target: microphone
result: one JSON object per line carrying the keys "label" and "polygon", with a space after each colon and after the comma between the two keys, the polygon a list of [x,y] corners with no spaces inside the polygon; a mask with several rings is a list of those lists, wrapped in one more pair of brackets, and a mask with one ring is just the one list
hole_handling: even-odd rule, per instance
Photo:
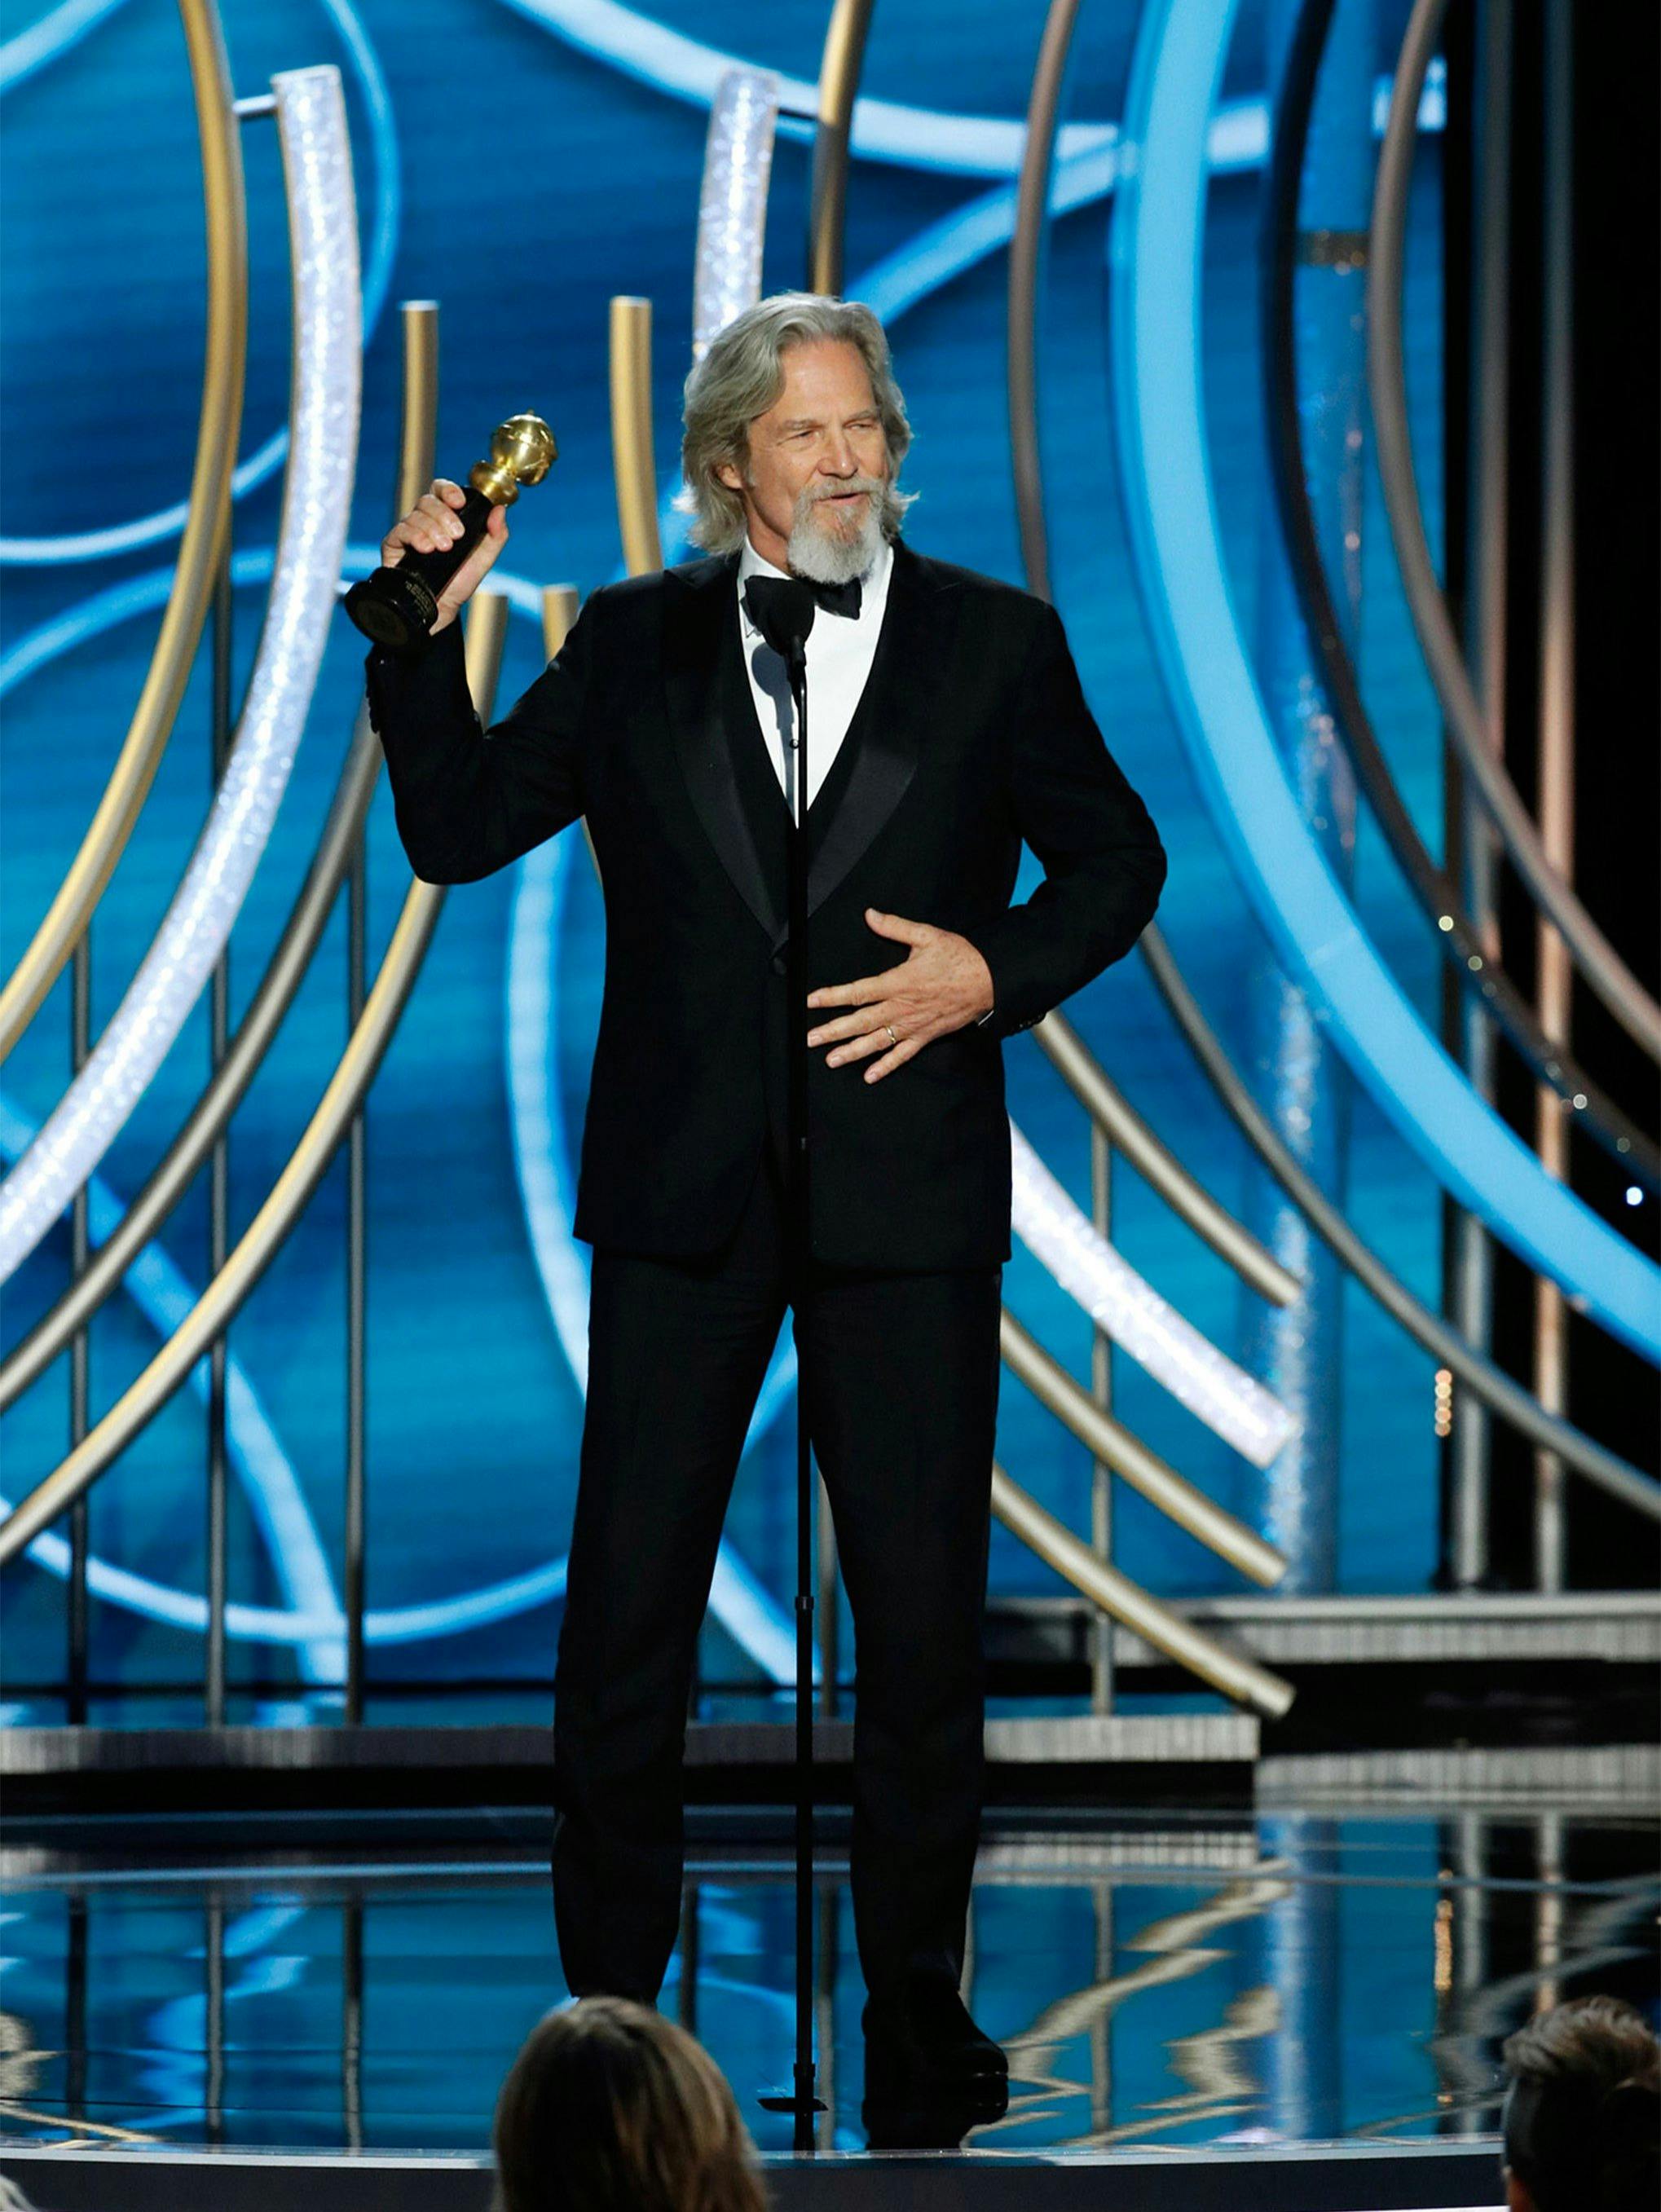
{"label": "microphone", "polygon": [[800,695],[806,678],[806,641],[814,624],[818,607],[810,585],[800,580],[752,576],[745,588],[745,604],[749,617],[763,638],[785,661],[793,691]]}

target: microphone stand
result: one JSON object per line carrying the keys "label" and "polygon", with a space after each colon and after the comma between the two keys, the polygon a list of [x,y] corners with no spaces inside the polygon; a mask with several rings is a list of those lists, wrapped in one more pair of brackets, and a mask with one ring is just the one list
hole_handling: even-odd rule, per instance
{"label": "microphone stand", "polygon": [[784,660],[796,714],[797,741],[788,853],[786,971],[788,1046],[786,1221],[787,1263],[798,1340],[796,1491],[797,1554],[794,1782],[796,2032],[793,2094],[760,2098],[763,2108],[794,2115],[794,2148],[800,2153],[814,2148],[813,2115],[827,2108],[817,2096],[813,2037],[813,1660],[815,1601],[812,1552],[813,1508],[809,1421],[811,1225],[806,1008],[807,992],[807,727],[806,641],[817,610],[812,593],[803,584],[757,578],[747,586],[746,605],[758,629]]}

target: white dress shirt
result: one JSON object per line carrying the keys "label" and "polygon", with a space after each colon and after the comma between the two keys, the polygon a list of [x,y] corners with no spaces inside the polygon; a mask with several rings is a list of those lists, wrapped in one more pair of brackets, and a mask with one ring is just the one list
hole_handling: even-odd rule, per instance
{"label": "white dress shirt", "polygon": [[[862,575],[860,613],[853,619],[818,609],[806,646],[809,708],[808,805],[811,808],[849,727],[869,674],[885,607],[892,562],[892,545],[884,538],[868,570]],[[743,590],[752,574],[788,579],[788,574],[757,553],[746,533],[737,573],[743,650],[757,714],[773,766],[794,818],[800,819],[794,800],[794,708],[783,660],[755,629],[744,608]],[[996,1009],[989,1007],[974,1025],[984,1025]],[[893,965],[904,957],[896,945]]]}
{"label": "white dress shirt", "polygon": [[[891,545],[884,538],[868,570],[861,577],[861,611],[852,618],[818,608],[806,641],[807,696],[809,700],[807,805],[811,807],[842,744],[868,678],[885,607],[892,558]],[[783,660],[755,629],[744,608],[743,592],[751,576],[788,578],[756,551],[746,533],[737,573],[743,649],[758,720],[772,764],[794,819],[801,819],[796,797],[794,708]]]}

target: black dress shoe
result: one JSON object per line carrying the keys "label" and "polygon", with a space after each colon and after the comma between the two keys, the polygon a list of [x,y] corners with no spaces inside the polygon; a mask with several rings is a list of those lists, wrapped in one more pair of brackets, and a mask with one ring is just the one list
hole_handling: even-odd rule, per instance
{"label": "black dress shoe", "polygon": [[975,2024],[955,1987],[941,1979],[931,1979],[910,1984],[901,1996],[868,2000],[863,2012],[867,2093],[890,2100],[921,2091],[977,2089],[986,2084],[1007,2084],[1007,2060],[1002,2050]]}
{"label": "black dress shoe", "polygon": [[956,2087],[918,2090],[904,2096],[886,2096],[868,2087],[861,2112],[870,2149],[951,2149],[959,2147],[970,2129],[1002,2118],[1008,2107],[1009,2090],[1006,2076],[988,2074]]}

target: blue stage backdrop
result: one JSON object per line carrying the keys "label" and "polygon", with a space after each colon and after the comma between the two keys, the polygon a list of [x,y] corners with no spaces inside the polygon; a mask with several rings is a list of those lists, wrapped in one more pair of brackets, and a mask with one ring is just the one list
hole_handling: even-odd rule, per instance
{"label": "blue stage backdrop", "polygon": [[[532,406],[553,422],[563,450],[553,479],[517,508],[505,568],[524,580],[595,586],[619,572],[606,400],[607,300],[643,293],[655,307],[655,426],[661,470],[675,459],[705,111],[650,79],[649,25],[803,77],[815,75],[825,0],[657,0],[638,9],[551,0],[225,0],[236,90],[259,93],[274,70],[334,60],[347,77],[366,269],[382,304],[369,344],[355,544],[372,546],[388,520],[399,382],[398,301],[441,301],[441,466],[460,477],[503,414]],[[451,893],[418,989],[370,1103],[370,1604],[410,1632],[373,1649],[379,1683],[548,1678],[577,1462],[587,1256],[568,1227],[602,963],[603,911],[575,832],[505,874]],[[173,506],[186,490],[200,381],[203,246],[195,134],[179,26],[168,0],[92,4],[56,52],[30,37],[72,12],[8,0],[3,67],[3,532],[51,544],[7,567],[3,604],[5,968],[27,944],[88,823],[141,684],[174,539],[137,526],[111,551],[95,536]],[[1105,404],[1105,202],[1055,225],[1043,319],[1042,402],[1056,592],[1100,726],[1158,820],[1172,865],[1159,921],[1204,1006],[1235,1049],[1256,928],[1179,753],[1134,593]],[[850,183],[848,292],[891,302],[897,366],[916,427],[908,533],[919,548],[1019,581],[1003,392],[1005,256],[990,250],[944,281],[918,271],[918,246],[1008,182],[861,160]],[[344,1169],[339,1162],[233,1331],[234,1597],[249,1605],[326,1604],[339,1572],[344,1428]],[[184,1391],[98,1487],[92,1505],[96,1678],[160,1691],[199,1680],[200,1638],[179,1616],[203,1580],[204,1409]],[[1341,1584],[1350,1590],[1423,1588],[1435,1557],[1432,1364],[1353,1286],[1344,1312]],[[1220,177],[1210,191],[1205,368],[1220,509],[1238,592],[1250,600],[1264,494],[1254,268],[1261,173]],[[866,88],[959,117],[1019,117],[1034,58],[1039,13],[977,0],[879,0]],[[1132,1102],[1231,1208],[1256,1173],[1132,955],[1067,1009]],[[210,790],[204,667],[94,932],[94,1034],[117,1006],[192,848]],[[787,1334],[736,1491],[728,1537],[756,1591],[705,1639],[710,1675],[752,1681],[788,1632],[792,1425]],[[339,622],[281,820],[233,940],[232,1020],[246,1006],[303,875],[349,737],[362,675],[360,641]],[[341,916],[234,1127],[233,1234],[246,1225],[315,1103],[344,1036]],[[1439,842],[1439,739],[1369,482],[1363,674],[1396,771],[1432,845]],[[1424,1299],[1438,1292],[1438,1207],[1429,1176],[1360,1096],[1348,1169],[1353,1219]],[[127,1384],[205,1274],[207,1200],[199,1184],[92,1334],[94,1413]],[[252,254],[251,355],[243,453],[281,427],[287,403],[287,254],[275,133],[246,125]],[[1116,1184],[1116,1236],[1125,1254],[1208,1335],[1235,1351],[1245,1321],[1234,1277],[1126,1170]],[[1409,267],[1409,386],[1433,527],[1439,510],[1439,148],[1424,135]],[[1116,1407],[1171,1463],[1249,1520],[1259,1514],[1262,1478],[1121,1355]],[[117,1207],[139,1187],[206,1079],[205,1000],[99,1172],[99,1206]],[[1088,1456],[1007,1376],[999,1434],[1002,1462],[1076,1528],[1088,1528]],[[64,1593],[50,1548],[9,1578],[5,1662],[13,1711],[63,1674]],[[1089,1205],[1086,1119],[1030,1037],[1007,1048],[1011,1111],[1078,1199]],[[1433,1022],[1436,960],[1369,823],[1362,823],[1356,890],[1365,923]],[[67,974],[0,1077],[9,1157],[61,1095],[69,1059]],[[1238,1587],[1209,1554],[1123,1491],[1117,1554],[1129,1573],[1170,1594]],[[1135,11],[1127,0],[1088,0],[1068,97],[1075,120],[1120,114]],[[57,1463],[67,1440],[67,1360],[4,1420],[3,1492],[14,1499]],[[1014,1311],[1087,1379],[1091,1326],[1018,1243],[1005,1285]],[[764,279],[770,289],[802,282],[808,149],[800,138],[778,145]],[[371,832],[371,963],[378,958],[410,878],[382,787]],[[234,1680],[304,1683],[338,1668],[338,1648],[236,1638]],[[68,1228],[54,1232],[8,1289],[6,1338],[15,1341],[64,1285]],[[1245,7],[1225,76],[1228,99],[1263,95],[1263,10]],[[271,548],[280,483],[272,473],[237,502],[238,551]],[[1047,1571],[999,1530],[994,1589],[1053,1591]],[[535,626],[514,623],[502,683],[509,699],[540,665]],[[236,594],[236,661],[246,670],[263,603],[257,585]],[[625,31],[636,68],[584,48],[583,23]],[[1380,56],[1394,53],[1404,7],[1379,8]],[[526,1111],[539,1069],[552,1115]]]}

